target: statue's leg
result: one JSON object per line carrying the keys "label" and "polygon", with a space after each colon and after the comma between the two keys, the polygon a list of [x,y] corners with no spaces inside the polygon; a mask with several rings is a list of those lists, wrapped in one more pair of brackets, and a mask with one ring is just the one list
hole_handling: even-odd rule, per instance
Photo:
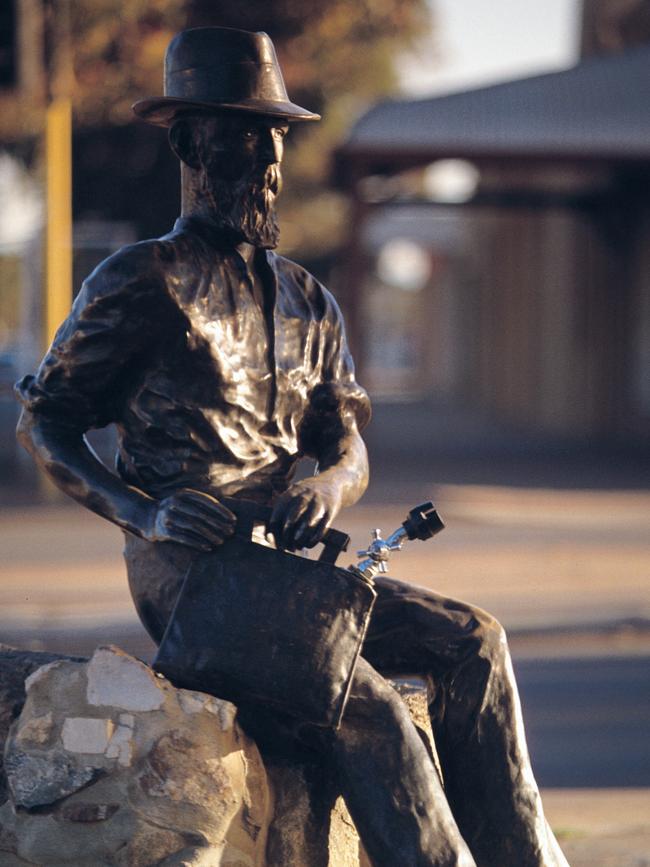
{"label": "statue's leg", "polygon": [[[412,722],[406,706],[397,693],[365,660],[359,659],[350,695],[340,728],[336,731],[300,722],[295,718],[266,711],[258,706],[239,708],[239,721],[258,745],[275,782],[274,769],[285,764],[303,777],[298,788],[290,781],[291,796],[303,795],[308,801],[307,809],[298,809],[300,821],[305,824],[297,850],[291,851],[285,831],[286,817],[281,814],[277,831],[270,830],[269,861],[276,865],[327,863],[329,817],[336,795],[342,794],[374,867],[477,867],[457,827],[430,756]],[[288,820],[292,824],[296,810],[290,809]]]}
{"label": "statue's leg", "polygon": [[419,674],[426,679],[429,691],[431,722],[443,772],[446,795],[457,823],[479,867],[569,867],[544,817],[540,796],[532,771],[526,743],[519,699],[504,631],[495,619],[482,610],[411,585],[381,577],[377,579],[378,598],[362,655],[383,674]]}
{"label": "statue's leg", "polygon": [[374,867],[466,867],[474,867],[474,862],[454,820],[431,759],[411,720],[406,707],[395,691],[364,659],[360,659],[356,670],[351,692],[341,726],[337,732],[328,735],[331,757],[344,798]]}

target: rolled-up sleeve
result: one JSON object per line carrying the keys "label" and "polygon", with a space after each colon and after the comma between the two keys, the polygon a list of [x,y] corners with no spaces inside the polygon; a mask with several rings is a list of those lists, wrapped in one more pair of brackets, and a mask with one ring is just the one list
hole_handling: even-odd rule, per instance
{"label": "rolled-up sleeve", "polygon": [[154,331],[156,294],[160,294],[161,281],[152,265],[152,250],[145,244],[138,244],[120,251],[99,265],[83,284],[69,316],[60,327],[36,374],[25,376],[16,386],[17,397],[28,411],[54,420],[58,423],[81,430],[103,427],[116,420],[124,391],[132,375],[134,359],[146,351],[150,345]]}

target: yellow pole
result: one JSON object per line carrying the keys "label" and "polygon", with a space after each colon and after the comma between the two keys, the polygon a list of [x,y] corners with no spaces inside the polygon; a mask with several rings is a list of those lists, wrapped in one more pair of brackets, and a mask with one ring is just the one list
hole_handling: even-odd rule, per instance
{"label": "yellow pole", "polygon": [[49,346],[58,327],[69,313],[72,300],[72,257],[73,249],[72,226],[72,109],[70,99],[57,99],[51,103],[46,112],[46,163],[47,197],[46,264],[45,337]]}

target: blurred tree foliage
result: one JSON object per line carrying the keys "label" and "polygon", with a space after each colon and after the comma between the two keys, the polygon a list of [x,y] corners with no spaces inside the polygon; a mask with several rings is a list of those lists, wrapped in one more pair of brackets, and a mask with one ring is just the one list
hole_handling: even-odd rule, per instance
{"label": "blurred tree foliage", "polygon": [[128,0],[76,0],[70,5],[75,85],[74,102],[78,124],[89,125],[132,123],[130,105],[137,99],[162,92],[162,65],[165,48],[173,34],[184,27],[215,25],[265,31],[273,38],[291,98],[324,116],[321,123],[294,126],[285,164],[285,191],[282,198],[283,250],[300,249],[302,255],[322,255],[337,247],[344,222],[344,203],[340,195],[328,188],[329,154],[359,112],[374,99],[394,91],[396,84],[394,62],[398,54],[431,30],[428,0],[293,0]]}

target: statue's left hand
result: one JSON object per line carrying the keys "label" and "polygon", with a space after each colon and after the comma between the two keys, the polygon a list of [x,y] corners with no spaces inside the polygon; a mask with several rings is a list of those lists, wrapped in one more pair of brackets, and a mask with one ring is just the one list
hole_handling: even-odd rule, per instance
{"label": "statue's left hand", "polygon": [[317,477],[312,477],[293,484],[276,502],[269,524],[269,531],[273,534],[277,546],[289,551],[304,547],[311,548],[320,541],[341,507],[341,494],[338,486],[334,482],[321,480]]}

